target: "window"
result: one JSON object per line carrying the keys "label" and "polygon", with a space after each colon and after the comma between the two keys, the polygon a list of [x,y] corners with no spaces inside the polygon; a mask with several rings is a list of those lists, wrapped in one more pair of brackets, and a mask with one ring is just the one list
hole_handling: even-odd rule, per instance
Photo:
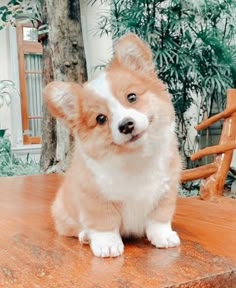
{"label": "window", "polygon": [[37,40],[37,34],[36,29],[28,25],[23,24],[18,24],[17,27],[18,56],[19,66],[20,90],[21,98],[22,125],[23,129],[23,144],[37,144],[41,142],[41,133],[42,111],[42,46]]}

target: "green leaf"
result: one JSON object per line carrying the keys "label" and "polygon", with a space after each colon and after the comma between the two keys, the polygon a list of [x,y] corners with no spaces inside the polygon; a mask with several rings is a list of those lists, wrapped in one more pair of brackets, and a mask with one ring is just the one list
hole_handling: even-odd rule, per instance
{"label": "green leaf", "polygon": [[2,16],[1,19],[4,23],[5,22],[7,21],[7,16],[12,14],[12,12],[10,11],[5,11]]}
{"label": "green leaf", "polygon": [[16,5],[20,2],[17,0],[12,0],[7,3],[8,6],[12,5]]}
{"label": "green leaf", "polygon": [[7,6],[1,6],[0,9],[1,14],[2,12],[3,11],[8,9]]}

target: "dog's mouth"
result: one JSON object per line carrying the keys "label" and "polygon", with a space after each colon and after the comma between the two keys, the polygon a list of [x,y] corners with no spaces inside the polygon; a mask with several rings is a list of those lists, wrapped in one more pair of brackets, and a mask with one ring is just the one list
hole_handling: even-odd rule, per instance
{"label": "dog's mouth", "polygon": [[[131,137],[127,142],[130,143],[136,142],[138,140],[146,133],[148,129],[145,130],[135,135],[132,134]],[[153,116],[150,116],[149,119],[149,124],[148,128],[149,127],[153,120]]]}
{"label": "dog's mouth", "polygon": [[145,134],[146,130],[138,134],[134,135],[131,136],[131,140],[130,138],[128,142],[134,142],[138,140]]}
{"label": "dog's mouth", "polygon": [[[149,129],[144,130],[146,131],[142,131],[142,132],[135,135],[131,135],[131,138],[126,142],[130,143],[135,142],[141,138],[147,131]],[[149,119],[149,124],[148,128],[149,127],[153,120],[153,116],[150,116]]]}

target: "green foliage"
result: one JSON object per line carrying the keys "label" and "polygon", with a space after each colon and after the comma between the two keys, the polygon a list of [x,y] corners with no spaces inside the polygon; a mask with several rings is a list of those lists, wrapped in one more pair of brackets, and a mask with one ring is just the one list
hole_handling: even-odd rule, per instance
{"label": "green foliage", "polygon": [[[0,137],[0,176],[26,175],[31,174],[36,174],[40,172],[39,168],[39,164],[30,158],[28,154],[25,159],[17,157],[11,153],[11,143],[7,137]],[[19,97],[19,93],[15,85],[12,81],[8,80],[0,80],[0,110],[4,103],[8,105],[13,101],[15,97]],[[16,101],[20,99],[15,99]],[[0,127],[1,129],[1,122]]]}
{"label": "green foliage", "polygon": [[[20,97],[19,93],[16,86],[13,81],[7,80],[0,80],[0,110],[4,104],[8,105],[8,106],[10,105],[12,101],[19,101]],[[1,121],[0,124],[0,129],[3,128],[2,125]]]}
{"label": "green foliage", "polygon": [[185,183],[183,184],[185,185],[179,185],[178,190],[178,195],[182,197],[190,197],[197,196],[199,195],[199,191],[200,185],[201,180],[195,180],[193,181],[189,181]]}
{"label": "green foliage", "polygon": [[[111,0],[111,11],[104,12],[100,17],[97,34],[110,34],[114,40],[128,31],[134,32],[139,36],[148,42],[152,49],[157,69],[158,76],[166,83],[169,90],[173,97],[173,103],[175,107],[177,119],[178,134],[182,153],[186,153],[186,143],[190,143],[188,131],[190,120],[185,113],[195,101],[193,95],[200,99],[201,106],[199,110],[199,120],[206,111],[208,115],[212,113],[212,107],[217,107],[218,112],[224,108],[226,92],[227,88],[236,86],[236,26],[235,21],[236,1],[230,0],[200,0],[202,1],[188,0]],[[190,153],[193,147],[188,147]],[[187,152],[186,159],[189,154]]]}
{"label": "green foliage", "polygon": [[[38,26],[39,23],[41,23],[42,15],[42,0],[11,0],[5,5],[0,7],[0,30],[1,30],[9,25],[15,26],[16,25],[16,21],[25,22],[31,21],[31,22],[34,26]],[[45,26],[44,29],[45,31]]]}
{"label": "green foliage", "polygon": [[38,163],[32,159],[30,158],[29,153],[25,158],[25,159],[18,158],[11,153],[11,145],[9,139],[5,137],[1,138],[0,139],[0,177],[3,176],[23,175],[36,174],[40,173],[40,168]]}
{"label": "green foliage", "polygon": [[[231,189],[231,187],[234,181],[235,183],[236,179],[236,168],[234,167],[230,167],[230,168],[227,174],[226,180],[224,185],[225,191],[230,191]],[[236,198],[236,195],[234,190],[234,195],[230,195],[235,198]]]}
{"label": "green foliage", "polygon": [[12,98],[12,92],[18,94],[17,87],[16,89],[15,83],[9,80],[0,80],[0,109],[4,104],[5,103],[6,105],[10,105]]}

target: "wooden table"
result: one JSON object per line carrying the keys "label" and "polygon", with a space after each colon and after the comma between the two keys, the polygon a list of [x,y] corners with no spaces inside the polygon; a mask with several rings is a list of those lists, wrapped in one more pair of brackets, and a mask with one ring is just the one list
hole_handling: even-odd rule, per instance
{"label": "wooden table", "polygon": [[223,199],[221,203],[212,203],[196,199],[184,198],[178,199],[176,215],[174,221],[174,227],[178,232],[182,240],[181,248],[163,249],[155,249],[146,239],[125,241],[125,253],[121,257],[109,259],[101,259],[93,256],[88,246],[81,246],[77,239],[58,236],[54,230],[49,208],[58,186],[62,178],[58,175],[52,175],[0,178],[0,287],[46,288],[51,287],[62,288],[84,287],[101,288],[172,287],[210,287],[219,288],[236,287],[236,200]]}

